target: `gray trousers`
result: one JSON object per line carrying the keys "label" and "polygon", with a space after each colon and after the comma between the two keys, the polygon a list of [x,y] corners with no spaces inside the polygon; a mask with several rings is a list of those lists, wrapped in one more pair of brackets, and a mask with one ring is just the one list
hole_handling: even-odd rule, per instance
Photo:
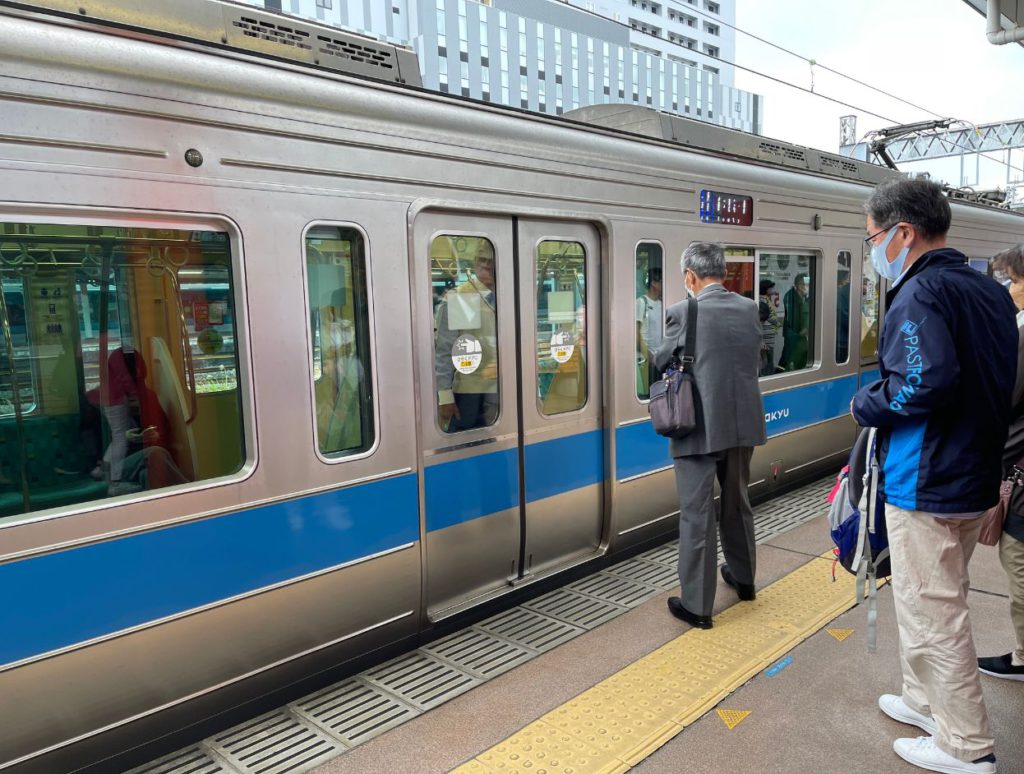
{"label": "gray trousers", "polygon": [[[753,512],[748,497],[749,471],[753,447],[735,447],[711,454],[679,457],[674,459],[677,489],[680,502],[679,572],[682,605],[693,614],[711,616],[717,584],[717,549],[719,528],[725,559],[738,583],[754,584],[756,565]],[[721,517],[717,517],[714,496],[714,481],[717,476],[721,489]]]}

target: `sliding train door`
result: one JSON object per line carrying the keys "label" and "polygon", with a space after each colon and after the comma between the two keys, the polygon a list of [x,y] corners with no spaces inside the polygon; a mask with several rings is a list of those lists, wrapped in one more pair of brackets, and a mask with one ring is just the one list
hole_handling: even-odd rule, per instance
{"label": "sliding train door", "polygon": [[598,305],[599,241],[595,229],[585,224],[531,221],[510,218],[428,212],[415,220],[413,262],[425,542],[425,582],[428,615],[435,621],[498,594],[523,581],[593,556],[600,549],[604,524]]}

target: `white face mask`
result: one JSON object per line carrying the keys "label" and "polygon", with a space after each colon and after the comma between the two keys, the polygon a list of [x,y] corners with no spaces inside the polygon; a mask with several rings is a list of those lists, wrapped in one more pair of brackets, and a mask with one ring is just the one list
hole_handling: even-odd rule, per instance
{"label": "white face mask", "polygon": [[341,348],[352,344],[354,340],[354,333],[350,321],[337,321],[330,324],[330,337],[332,345],[336,348]]}
{"label": "white face mask", "polygon": [[880,245],[872,245],[870,255],[873,266],[878,274],[893,282],[900,278],[904,271],[904,267],[910,248],[904,246],[893,261],[889,262],[886,256],[886,250],[900,224],[895,224],[888,232],[886,237]]}

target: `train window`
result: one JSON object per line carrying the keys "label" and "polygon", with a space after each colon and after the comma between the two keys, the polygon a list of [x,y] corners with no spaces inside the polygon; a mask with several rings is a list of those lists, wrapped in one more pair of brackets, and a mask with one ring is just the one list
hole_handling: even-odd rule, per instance
{"label": "train window", "polygon": [[860,357],[862,362],[872,363],[877,359],[877,350],[880,300],[881,294],[881,281],[872,264],[869,253],[865,251],[863,262],[861,306],[861,328]]}
{"label": "train window", "polygon": [[493,425],[497,420],[500,408],[500,394],[498,378],[498,341],[497,336],[495,251],[492,243],[482,236],[440,235],[431,241],[430,264],[435,336],[435,382],[438,424],[442,431],[452,433]]}
{"label": "train window", "polygon": [[239,390],[230,242],[225,232],[80,225],[2,223],[0,227],[0,306],[4,339],[0,355],[0,519],[9,520],[30,512],[154,490],[224,476],[239,470],[245,458]]}
{"label": "train window", "polygon": [[537,390],[542,414],[551,415],[578,410],[587,403],[586,338],[586,253],[581,243],[549,240],[538,244],[536,265],[537,311],[536,346],[537,368]]}
{"label": "train window", "polygon": [[660,378],[653,357],[662,343],[664,326],[663,289],[663,246],[654,242],[641,242],[636,246],[635,261],[635,302],[636,390],[637,397],[642,400],[648,400],[650,384]]}
{"label": "train window", "polygon": [[374,443],[374,426],[365,245],[362,234],[355,229],[331,226],[318,226],[308,231],[305,240],[313,385],[315,405],[317,447],[324,456],[356,454],[368,450]]}
{"label": "train window", "polygon": [[836,338],[835,361],[837,365],[842,365],[848,362],[849,354],[851,307],[850,286],[851,280],[852,254],[845,250],[839,252],[837,259],[836,292]]}
{"label": "train window", "polygon": [[750,248],[726,247],[724,251],[727,263],[727,273],[724,285],[727,290],[754,300],[755,251]]}
{"label": "train window", "polygon": [[[784,372],[791,372],[813,367],[815,355],[815,322],[816,318],[815,299],[817,282],[815,257],[807,253],[763,252],[759,252],[759,315],[762,325],[762,352],[761,375]],[[781,304],[776,303],[781,295]]]}

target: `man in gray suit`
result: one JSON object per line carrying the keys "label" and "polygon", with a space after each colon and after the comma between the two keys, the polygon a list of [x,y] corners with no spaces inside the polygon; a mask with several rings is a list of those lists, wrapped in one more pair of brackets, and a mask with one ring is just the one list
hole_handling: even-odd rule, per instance
{"label": "man in gray suit", "polygon": [[685,341],[688,303],[698,303],[693,371],[696,389],[696,429],[685,438],[670,440],[680,504],[679,571],[682,595],[668,600],[671,613],[695,627],[712,628],[711,615],[716,591],[717,533],[714,482],[716,475],[721,487],[721,539],[726,560],[721,576],[745,600],[754,600],[755,552],[753,513],[747,493],[752,447],[766,443],[764,412],[758,381],[761,341],[761,329],[756,302],[725,290],[726,262],[721,246],[711,243],[695,243],[685,250],[681,263],[689,298],[667,309],[665,337],[655,357],[658,367],[664,370]]}

